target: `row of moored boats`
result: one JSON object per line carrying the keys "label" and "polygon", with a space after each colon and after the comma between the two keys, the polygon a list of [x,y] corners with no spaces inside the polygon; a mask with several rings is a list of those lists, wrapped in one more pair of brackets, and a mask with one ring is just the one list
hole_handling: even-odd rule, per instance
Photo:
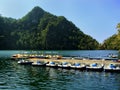
{"label": "row of moored boats", "polygon": [[18,64],[26,65],[39,66],[45,66],[55,68],[71,69],[85,70],[90,71],[98,71],[113,72],[120,72],[120,66],[115,64],[110,64],[106,65],[102,64],[102,65],[97,63],[93,63],[89,65],[84,64],[80,63],[76,63],[72,64],[67,62],[57,63],[52,61],[48,62],[44,63],[46,62],[39,61],[33,62],[25,60],[21,60],[17,62],[19,63]]}

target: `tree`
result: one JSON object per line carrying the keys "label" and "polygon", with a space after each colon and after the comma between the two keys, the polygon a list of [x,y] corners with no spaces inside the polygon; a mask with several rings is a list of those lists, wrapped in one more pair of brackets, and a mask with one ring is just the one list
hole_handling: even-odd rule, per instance
{"label": "tree", "polygon": [[116,27],[118,29],[118,33],[120,33],[120,23],[118,23]]}

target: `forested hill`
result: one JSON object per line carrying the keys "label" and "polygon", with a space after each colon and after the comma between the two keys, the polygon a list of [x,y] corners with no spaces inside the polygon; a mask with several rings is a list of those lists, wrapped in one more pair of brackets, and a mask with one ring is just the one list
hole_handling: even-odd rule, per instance
{"label": "forested hill", "polygon": [[66,19],[65,17],[61,16],[56,16],[49,13],[45,11],[39,7],[35,7],[26,15],[20,19],[17,20],[12,18],[8,18],[0,16],[0,49],[14,49],[12,50],[19,49],[25,49],[30,50],[28,49],[41,50],[80,50],[90,50],[97,49],[99,45],[99,43],[94,39],[90,36],[85,34],[71,22]]}
{"label": "forested hill", "polygon": [[113,35],[105,40],[104,41],[100,48],[102,49],[113,50],[120,50],[120,23],[118,23],[116,28],[118,29],[117,33]]}

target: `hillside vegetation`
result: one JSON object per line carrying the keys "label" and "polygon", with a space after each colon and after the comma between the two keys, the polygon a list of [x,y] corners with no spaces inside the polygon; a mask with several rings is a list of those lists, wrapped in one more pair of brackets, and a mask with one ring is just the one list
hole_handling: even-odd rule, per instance
{"label": "hillside vegetation", "polygon": [[105,40],[104,41],[100,48],[101,49],[114,50],[120,50],[120,24],[119,22],[117,26],[118,32]]}
{"label": "hillside vegetation", "polygon": [[35,7],[26,15],[20,19],[16,20],[16,19],[4,17],[0,16],[0,49],[5,49],[3,50],[10,49],[16,50],[19,49],[23,49],[30,50],[28,49],[41,50],[80,50],[89,50],[98,49],[99,43],[94,39],[90,36],[85,34],[70,21],[68,21],[65,17],[61,16],[56,16],[49,13],[45,11],[39,7]]}

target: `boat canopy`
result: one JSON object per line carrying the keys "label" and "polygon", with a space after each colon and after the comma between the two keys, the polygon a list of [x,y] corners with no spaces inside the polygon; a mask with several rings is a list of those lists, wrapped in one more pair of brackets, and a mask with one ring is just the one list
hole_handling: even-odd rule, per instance
{"label": "boat canopy", "polygon": [[75,66],[80,66],[80,63],[75,63]]}
{"label": "boat canopy", "polygon": [[117,67],[113,64],[110,64],[110,68],[112,68],[112,69]]}
{"label": "boat canopy", "polygon": [[50,62],[50,64],[55,64],[55,62]]}
{"label": "boat canopy", "polygon": [[96,67],[97,65],[97,63],[92,64],[93,67]]}

